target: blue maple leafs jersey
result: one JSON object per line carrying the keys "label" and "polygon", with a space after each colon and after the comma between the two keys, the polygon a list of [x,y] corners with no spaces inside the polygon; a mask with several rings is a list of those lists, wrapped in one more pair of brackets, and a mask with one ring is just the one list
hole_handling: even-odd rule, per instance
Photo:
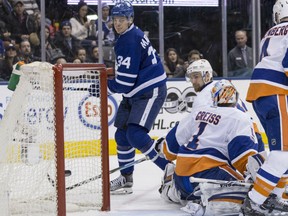
{"label": "blue maple leafs jersey", "polygon": [[114,49],[116,57],[115,60],[115,78],[108,81],[108,94],[118,93],[122,93],[124,97],[129,97],[138,96],[156,87],[161,86],[165,84],[167,79],[164,69],[159,56],[156,51],[151,44],[147,36],[139,28],[132,24],[128,30],[119,36]]}

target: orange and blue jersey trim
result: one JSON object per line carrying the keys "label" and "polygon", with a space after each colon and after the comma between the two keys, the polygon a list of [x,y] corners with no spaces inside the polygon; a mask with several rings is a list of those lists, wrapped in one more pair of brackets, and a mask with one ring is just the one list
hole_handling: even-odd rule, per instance
{"label": "orange and blue jersey trim", "polygon": [[288,93],[288,82],[287,75],[283,72],[270,69],[259,68],[255,68],[253,74],[251,78],[250,85],[248,89],[246,100],[249,102],[251,102],[259,98],[260,97],[273,95],[282,94],[287,95]]}
{"label": "orange and blue jersey trim", "polygon": [[217,149],[210,148],[195,150],[191,150],[184,146],[181,146],[177,157],[177,164],[175,169],[175,173],[180,176],[190,176],[196,173],[213,168],[218,166],[222,166],[229,165],[228,158],[219,151],[215,150]]}

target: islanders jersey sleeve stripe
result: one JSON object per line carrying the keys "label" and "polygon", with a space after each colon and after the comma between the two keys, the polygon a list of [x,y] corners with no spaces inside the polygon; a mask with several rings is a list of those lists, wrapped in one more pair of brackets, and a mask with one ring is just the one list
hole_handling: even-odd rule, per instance
{"label": "islanders jersey sleeve stripe", "polygon": [[259,98],[264,96],[268,96],[278,94],[283,94],[287,95],[288,94],[288,90],[287,87],[283,88],[285,86],[277,86],[273,84],[275,83],[270,83],[266,81],[266,83],[259,81],[260,82],[255,81],[251,81],[248,90],[246,100],[249,102],[251,102]]}
{"label": "islanders jersey sleeve stripe", "polygon": [[285,73],[277,70],[270,69],[258,68],[256,67],[254,70],[250,83],[250,85],[247,94],[246,100],[249,102],[253,101],[260,97],[272,95],[277,94],[288,94],[288,81],[287,77]]}
{"label": "islanders jersey sleeve stripe", "polygon": [[177,154],[179,150],[179,147],[185,143],[179,143],[177,139],[176,134],[178,130],[179,124],[175,124],[177,125],[171,129],[166,136],[166,145],[169,152],[174,152],[172,153]]}
{"label": "islanders jersey sleeve stripe", "polygon": [[[246,166],[248,158],[251,155],[253,155],[257,153],[257,149],[256,151],[257,145],[253,142],[251,142],[251,138],[247,136],[237,136],[228,144],[228,148],[229,156],[233,166],[239,171],[243,174],[246,169]],[[241,143],[241,145],[238,144]]]}
{"label": "islanders jersey sleeve stripe", "polygon": [[163,145],[162,148],[163,148],[162,151],[164,154],[166,159],[170,160],[171,161],[175,160],[177,156],[177,154],[179,150],[180,145],[177,140],[175,135],[179,124],[178,124],[170,130],[166,136],[166,140]]}
{"label": "islanders jersey sleeve stripe", "polygon": [[[177,157],[177,151],[175,154],[175,151],[171,150],[173,151],[169,150],[169,149],[166,142],[165,142],[163,146],[163,151],[162,149],[164,156],[165,154],[165,157],[167,160],[172,161],[176,159]],[[177,143],[176,145],[178,145]],[[179,146],[178,147],[179,149]]]}
{"label": "islanders jersey sleeve stripe", "polygon": [[234,167],[242,174],[244,174],[244,171],[246,171],[246,166],[248,159],[248,157],[255,154],[257,152],[255,151],[249,151],[247,152],[246,152],[238,157],[234,160],[232,162],[233,167]]}
{"label": "islanders jersey sleeve stripe", "polygon": [[285,73],[284,72],[271,69],[261,68],[255,68],[254,72],[251,78],[253,80],[261,80],[265,81],[265,80],[269,82],[270,83],[275,83],[276,86],[287,86],[287,77]]}

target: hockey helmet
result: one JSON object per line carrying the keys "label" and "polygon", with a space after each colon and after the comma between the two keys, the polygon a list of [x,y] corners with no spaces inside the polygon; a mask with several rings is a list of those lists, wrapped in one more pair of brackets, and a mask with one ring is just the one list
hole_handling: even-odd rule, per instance
{"label": "hockey helmet", "polygon": [[214,106],[233,106],[233,107],[237,104],[238,98],[239,93],[237,91],[235,87],[230,81],[223,79],[219,81],[215,83],[215,84],[211,91],[212,98]]}
{"label": "hockey helmet", "polygon": [[285,0],[276,0],[276,1],[273,7],[273,22],[276,24],[280,23],[280,20],[285,17],[288,17],[288,2]]}
{"label": "hockey helmet", "polygon": [[128,18],[126,19],[131,19],[129,18],[134,17],[134,10],[132,5],[131,2],[127,1],[128,0],[124,0],[114,4],[116,5],[112,8],[111,13],[112,18],[116,17],[114,16],[120,16]]}
{"label": "hockey helmet", "polygon": [[213,80],[213,70],[208,60],[204,59],[200,59],[193,62],[189,65],[187,69],[186,76],[187,81],[189,81],[191,74],[195,73],[199,73],[200,72],[202,77],[205,84]]}

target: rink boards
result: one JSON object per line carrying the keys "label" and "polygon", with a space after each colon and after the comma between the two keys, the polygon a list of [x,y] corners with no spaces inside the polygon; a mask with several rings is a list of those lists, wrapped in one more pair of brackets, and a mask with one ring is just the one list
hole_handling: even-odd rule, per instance
{"label": "rink boards", "polygon": [[[195,92],[190,83],[183,80],[175,80],[177,79],[167,81],[167,98],[155,121],[150,134],[154,138],[155,138],[165,135],[176,123],[187,115],[193,109],[193,101],[196,96]],[[97,132],[101,129],[95,121],[95,117],[97,118],[98,113],[94,110],[95,106],[88,92],[85,91],[81,92],[77,92],[77,100],[72,100],[68,102],[64,108],[66,125],[65,130],[65,147],[69,147],[66,149],[72,149],[84,143],[97,142],[86,135],[85,140],[74,140],[73,137],[73,127],[69,127],[70,123],[68,122],[73,120],[73,124],[79,124],[77,128],[78,128],[86,134]],[[116,94],[108,97],[108,113],[109,135],[109,147],[111,155],[116,153],[116,144],[114,138],[114,134],[117,129],[113,126],[119,103],[123,97],[119,94]],[[46,125],[43,129],[49,129],[49,124],[51,116],[51,108],[47,107],[31,107],[29,112],[33,121],[34,126],[40,123]],[[12,96],[13,92],[7,89],[7,84],[3,83],[0,87],[1,94],[0,97],[0,120],[3,118],[4,112]],[[232,80],[232,82],[236,87],[240,93],[240,96],[244,101],[249,83],[249,80]],[[251,104],[246,102],[246,105],[251,115],[257,123],[265,143],[267,143],[267,139],[256,115],[254,112]],[[79,157],[81,157],[88,154],[85,150],[85,144],[81,151],[79,151]],[[72,91],[71,92],[67,92],[64,94],[76,94]],[[91,150],[90,148],[89,154],[91,154]],[[43,145],[48,145],[44,143]]]}

